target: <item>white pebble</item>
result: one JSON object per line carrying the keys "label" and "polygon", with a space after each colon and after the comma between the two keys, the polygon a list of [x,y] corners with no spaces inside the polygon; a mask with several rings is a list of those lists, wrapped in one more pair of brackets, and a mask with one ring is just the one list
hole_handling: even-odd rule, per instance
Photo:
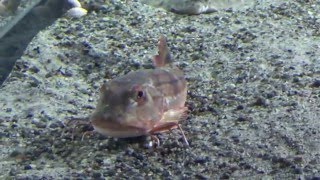
{"label": "white pebble", "polygon": [[73,7],[81,7],[81,5],[79,1],[77,0],[68,0],[68,3]]}
{"label": "white pebble", "polygon": [[87,10],[80,7],[76,7],[69,9],[66,14],[67,14],[67,16],[75,18],[79,18],[87,14]]}

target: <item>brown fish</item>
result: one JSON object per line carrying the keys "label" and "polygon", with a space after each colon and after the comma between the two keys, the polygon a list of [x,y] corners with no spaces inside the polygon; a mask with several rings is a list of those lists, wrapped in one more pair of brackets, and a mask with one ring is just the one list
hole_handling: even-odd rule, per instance
{"label": "brown fish", "polygon": [[189,145],[178,122],[185,119],[187,107],[185,105],[187,93],[187,83],[184,77],[183,72],[173,65],[167,45],[165,37],[161,36],[158,46],[159,52],[154,58],[154,63],[155,69],[139,70],[114,79],[102,85],[100,92],[100,99],[95,111],[91,117],[91,123],[96,131],[104,135],[121,138],[132,137],[147,135],[151,135],[177,128],[181,130],[185,143]]}

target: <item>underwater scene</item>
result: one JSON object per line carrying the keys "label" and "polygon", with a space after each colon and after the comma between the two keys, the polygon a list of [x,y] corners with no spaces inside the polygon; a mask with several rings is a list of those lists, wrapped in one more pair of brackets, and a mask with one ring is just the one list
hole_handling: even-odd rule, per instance
{"label": "underwater scene", "polygon": [[0,179],[188,179],[289,179],[320,180],[320,0],[296,0],[288,1],[264,0],[0,0]]}

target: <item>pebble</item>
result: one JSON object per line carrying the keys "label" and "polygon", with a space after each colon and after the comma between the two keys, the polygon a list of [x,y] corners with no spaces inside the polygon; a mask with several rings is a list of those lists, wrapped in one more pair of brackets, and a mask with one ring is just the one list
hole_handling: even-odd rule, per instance
{"label": "pebble", "polygon": [[30,165],[26,165],[24,168],[24,170],[31,170],[32,168],[32,166]]}
{"label": "pebble", "polygon": [[72,7],[76,7],[81,8],[81,5],[79,1],[77,0],[68,0],[68,2]]}
{"label": "pebble", "polygon": [[315,80],[311,85],[311,87],[318,88],[320,87],[320,80]]}
{"label": "pebble", "polygon": [[74,7],[70,9],[69,9],[66,14],[68,16],[74,18],[81,18],[81,17],[86,15],[87,14],[87,10],[83,8],[79,7]]}

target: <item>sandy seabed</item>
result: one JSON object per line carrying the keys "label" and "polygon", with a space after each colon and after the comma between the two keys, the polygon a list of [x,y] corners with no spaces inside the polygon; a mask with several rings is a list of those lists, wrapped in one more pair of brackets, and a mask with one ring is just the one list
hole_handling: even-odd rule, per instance
{"label": "sandy seabed", "polygon": [[[264,178],[287,179],[320,179],[320,173],[320,21],[320,1],[295,1],[273,4],[256,3],[250,7],[243,9],[223,9],[213,13],[194,16],[179,15],[133,1],[94,1],[84,1],[90,13],[80,19],[60,18],[51,26],[37,35],[17,62],[10,76],[1,88],[0,95],[0,147],[0,179],[69,179],[73,178],[86,179],[115,179],[217,179],[240,178],[257,179]],[[152,56],[157,53],[156,45],[160,35],[166,35],[175,62],[185,73],[189,85],[187,105],[190,111],[187,120],[180,122],[191,145],[186,148],[178,131],[158,135],[162,145],[153,149],[144,148],[144,138],[124,139],[116,139],[96,134],[86,137],[81,142],[81,131],[87,131],[82,126],[72,141],[71,127],[64,124],[67,119],[88,117],[93,111],[97,102],[99,88],[102,82],[138,69],[150,67]]]}

